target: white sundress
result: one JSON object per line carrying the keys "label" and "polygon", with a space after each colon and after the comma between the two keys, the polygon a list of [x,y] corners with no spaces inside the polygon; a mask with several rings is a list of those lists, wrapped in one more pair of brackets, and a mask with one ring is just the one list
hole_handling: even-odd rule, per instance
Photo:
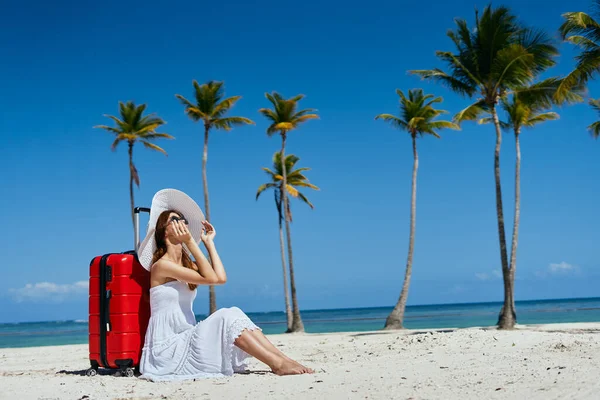
{"label": "white sundress", "polygon": [[234,341],[245,329],[260,330],[238,307],[220,309],[197,324],[191,307],[198,290],[190,290],[187,284],[179,281],[171,281],[150,289],[151,314],[140,361],[140,378],[155,381],[170,381],[200,378],[210,378],[230,376],[235,372],[242,372],[246,370],[245,360],[249,355],[234,345]]}

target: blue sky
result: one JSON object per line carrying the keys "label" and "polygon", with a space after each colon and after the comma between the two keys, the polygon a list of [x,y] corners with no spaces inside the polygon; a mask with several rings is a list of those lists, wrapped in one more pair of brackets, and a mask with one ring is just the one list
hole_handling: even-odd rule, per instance
{"label": "blue sky", "polygon": [[[265,136],[267,122],[256,110],[269,105],[263,94],[274,89],[286,96],[305,93],[301,106],[317,108],[321,117],[291,134],[287,149],[301,158],[299,165],[312,168],[306,176],[323,190],[306,193],[317,207],[313,210],[295,201],[293,232],[299,304],[302,309],[389,306],[396,302],[403,278],[407,247],[412,156],[409,136],[373,119],[377,113],[398,111],[395,89],[423,88],[446,99],[441,107],[455,114],[469,101],[408,74],[406,70],[440,66],[433,52],[453,49],[445,31],[453,26],[453,17],[473,18],[474,7],[483,8],[488,3],[469,1],[437,2],[426,8],[419,2],[376,1],[352,4],[340,1],[291,3],[278,1],[205,3],[141,1],[92,3],[59,0],[53,3],[5,1],[0,19],[0,111],[2,195],[0,218],[4,227],[1,240],[0,322],[86,318],[88,264],[93,256],[132,248],[126,147],[110,152],[111,135],[92,127],[109,122],[102,114],[118,114],[118,101],[142,102],[168,122],[164,129],[177,140],[156,142],[168,151],[169,157],[137,147],[133,156],[142,180],[135,204],[147,206],[156,191],[169,186],[183,190],[203,205],[201,173],[202,128],[188,119],[174,95],[192,96],[192,80],[225,80],[227,94],[244,96],[232,113],[254,119],[257,125],[211,134],[208,169],[213,221],[218,231],[217,244],[229,275],[228,285],[217,288],[218,307],[236,305],[247,311],[282,310],[283,296],[276,214],[270,194],[255,202],[256,188],[268,178],[260,168],[268,165],[281,140]],[[518,299],[597,296],[600,279],[597,247],[600,145],[585,130],[598,117],[586,104],[560,109],[561,119],[522,134],[522,211],[516,290]],[[502,300],[494,198],[493,163],[494,134],[491,127],[466,124],[461,131],[443,131],[441,140],[429,138],[419,141],[420,159],[415,257],[409,305]],[[563,12],[588,10],[592,1],[531,1],[526,4],[512,0],[506,2],[525,23],[556,33]],[[502,152],[502,174],[507,227],[512,226],[514,138],[506,134]],[[574,49],[563,43],[555,74],[565,74],[573,65]],[[207,311],[207,289],[200,290],[194,311]],[[599,83],[591,82],[590,96],[600,96]]]}

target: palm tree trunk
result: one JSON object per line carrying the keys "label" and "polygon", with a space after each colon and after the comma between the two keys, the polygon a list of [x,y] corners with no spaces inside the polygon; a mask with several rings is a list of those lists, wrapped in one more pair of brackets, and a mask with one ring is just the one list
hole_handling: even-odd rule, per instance
{"label": "palm tree trunk", "polygon": [[[131,215],[133,227],[135,231],[134,213],[134,193],[133,188],[134,178],[134,174],[133,155],[132,157],[133,149],[133,143],[129,142],[128,145],[129,145],[128,150],[129,160],[130,178],[129,182],[130,200]],[[135,242],[135,232],[134,233],[134,244]],[[136,245],[137,247],[137,242]]]}
{"label": "palm tree trunk", "polygon": [[291,295],[292,301],[292,310],[293,316],[291,332],[303,332],[304,328],[299,309],[297,300],[293,261],[293,257],[290,225],[288,209],[287,184],[287,174],[285,162],[285,148],[287,132],[281,132],[282,139],[281,158],[283,177],[283,181],[282,183],[285,190],[281,190],[281,194],[283,202],[283,210],[285,221],[286,232],[288,252],[288,259],[290,274]]}
{"label": "palm tree trunk", "polygon": [[496,141],[494,161],[496,196],[496,202],[500,251],[504,285],[504,304],[500,312],[498,323],[498,327],[502,329],[511,329],[514,325],[514,314],[511,312],[512,304],[513,291],[510,279],[510,273],[508,265],[507,249],[503,211],[500,169],[500,155],[502,136],[500,124],[495,104],[490,107],[496,131]]}
{"label": "palm tree trunk", "polygon": [[407,301],[410,282],[412,272],[412,268],[414,245],[416,222],[416,192],[418,161],[418,156],[416,142],[416,136],[413,132],[412,137],[413,152],[414,158],[412,181],[411,203],[410,226],[409,247],[406,267],[404,281],[399,299],[393,310],[387,318],[384,329],[402,329],[405,310]]}
{"label": "palm tree trunk", "polygon": [[[205,209],[205,217],[208,222],[210,222],[210,214],[209,195],[207,177],[207,169],[208,149],[209,129],[210,129],[209,125],[205,124],[204,146],[203,150],[202,165],[203,187],[204,191]],[[209,285],[209,315],[214,313],[217,309],[216,304],[216,297],[215,290],[213,285]],[[209,261],[211,261],[209,256]]]}
{"label": "palm tree trunk", "polygon": [[284,289],[285,304],[287,327],[286,333],[292,331],[292,325],[293,317],[291,308],[290,303],[288,283],[286,267],[284,244],[283,224],[283,220],[281,199],[277,198],[277,191],[278,190],[274,191],[275,196],[275,200],[278,212],[279,231],[279,235],[281,256],[283,277]]}
{"label": "palm tree trunk", "polygon": [[516,161],[515,170],[515,204],[512,241],[511,248],[510,270],[510,274],[509,278],[512,291],[511,292],[511,308],[510,310],[513,316],[514,321],[516,324],[516,312],[514,291],[515,285],[515,278],[518,241],[518,235],[520,219],[520,177],[521,157],[519,137],[520,137],[520,129],[515,132]]}

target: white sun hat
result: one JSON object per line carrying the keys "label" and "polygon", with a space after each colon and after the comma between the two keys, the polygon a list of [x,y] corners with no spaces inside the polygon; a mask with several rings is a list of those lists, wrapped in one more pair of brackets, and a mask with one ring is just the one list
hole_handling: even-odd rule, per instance
{"label": "white sun hat", "polygon": [[183,192],[175,189],[164,189],[157,192],[153,197],[146,236],[140,245],[138,251],[138,258],[141,264],[145,269],[150,270],[154,253],[156,251],[155,230],[157,221],[159,217],[164,211],[173,210],[180,212],[189,223],[188,228],[195,242],[199,243],[201,239],[201,234],[203,227],[202,223],[206,218],[198,205],[193,199]]}

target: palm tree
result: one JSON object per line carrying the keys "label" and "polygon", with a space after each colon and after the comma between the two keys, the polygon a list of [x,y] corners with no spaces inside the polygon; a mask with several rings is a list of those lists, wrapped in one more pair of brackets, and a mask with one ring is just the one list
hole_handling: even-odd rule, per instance
{"label": "palm tree", "polygon": [[137,106],[130,100],[126,103],[119,102],[119,108],[120,118],[110,115],[104,115],[115,122],[116,127],[101,125],[93,127],[106,130],[116,136],[111,148],[114,152],[121,141],[125,141],[128,145],[130,180],[129,179],[130,202],[132,223],[134,218],[134,198],[133,185],[135,182],[139,189],[140,181],[138,172],[133,162],[133,148],[136,142],[141,142],[145,147],[162,153],[167,155],[165,150],[150,141],[160,138],[173,139],[175,138],[169,134],[156,132],[156,129],[165,124],[165,121],[160,118],[156,117],[153,114],[142,116],[147,106],[144,104]]}
{"label": "palm tree", "polygon": [[542,32],[528,29],[521,26],[507,8],[501,7],[493,9],[488,5],[481,16],[476,10],[475,29],[470,29],[465,20],[460,19],[456,20],[456,30],[447,32],[456,47],[456,52],[438,51],[437,55],[449,68],[449,74],[440,69],[410,71],[424,78],[439,82],[447,86],[453,91],[471,98],[478,96],[476,101],[456,115],[455,122],[460,123],[466,120],[477,120],[482,113],[491,113],[496,133],[496,142],[494,156],[494,169],[496,192],[496,205],[501,262],[504,280],[504,305],[500,312],[499,328],[512,328],[515,323],[515,313],[512,306],[514,294],[513,285],[510,279],[505,232],[500,175],[500,155],[502,136],[501,127],[496,108],[500,99],[526,86],[539,74],[555,64],[554,57],[559,53],[548,36]]}
{"label": "palm tree", "polygon": [[[598,139],[600,136],[600,121],[597,121],[590,125],[588,128],[593,138]],[[588,102],[594,110],[599,113],[600,113],[600,99],[592,99]]]}
{"label": "palm tree", "polygon": [[[576,58],[577,61],[576,68],[566,77],[556,93],[557,100],[561,100],[566,93],[574,86],[578,84],[584,84],[596,74],[600,71],[600,24],[593,17],[586,13],[582,12],[567,12],[562,15],[565,20],[559,29],[560,34],[564,40],[573,44],[581,48],[581,52]],[[600,0],[594,0],[596,7],[600,7]],[[600,18],[600,12],[596,15]]]}
{"label": "palm tree", "polygon": [[[297,111],[298,103],[305,95],[298,95],[285,100],[279,93],[273,92],[272,94],[266,93],[266,98],[272,103],[273,109],[262,108],[258,111],[265,116],[271,123],[267,130],[267,135],[272,136],[278,132],[282,139],[281,152],[282,178],[282,185],[287,188],[287,172],[285,162],[285,148],[287,136],[292,130],[296,129],[303,123],[312,119],[318,119],[318,116],[313,109],[306,109]],[[296,293],[291,235],[289,213],[284,213],[285,219],[289,269],[290,269],[290,281],[293,313],[292,332],[302,332],[304,329],[299,310]],[[283,209],[288,210],[289,208],[287,194],[287,190],[282,190],[281,194]]]}
{"label": "palm tree", "polygon": [[405,310],[412,271],[412,267],[416,222],[416,192],[418,161],[417,145],[416,138],[428,135],[439,138],[437,131],[444,128],[459,129],[453,122],[434,120],[440,115],[447,112],[433,108],[433,104],[442,102],[443,98],[430,95],[425,95],[422,89],[409,90],[408,99],[401,90],[397,89],[396,92],[400,98],[400,117],[389,114],[380,114],[374,118],[389,122],[395,128],[408,132],[411,136],[414,161],[413,164],[411,202],[409,246],[404,281],[400,296],[396,305],[386,320],[385,329],[402,329]]}
{"label": "palm tree", "polygon": [[[273,170],[266,168],[262,169],[270,176],[271,181],[260,186],[256,194],[256,200],[266,189],[274,189],[275,202],[278,214],[279,232],[280,245],[284,287],[285,305],[287,321],[287,333],[292,331],[293,314],[290,306],[285,257],[283,227],[283,217],[282,198],[281,193],[283,189],[283,172],[280,152],[276,152],[273,157]],[[316,190],[320,189],[309,182],[302,172],[310,170],[310,168],[305,168],[293,169],[299,160],[295,155],[291,154],[286,156],[285,164],[287,173],[287,194],[295,198],[299,198],[312,209],[314,208],[313,204],[309,201],[307,197],[296,188],[300,187],[306,187]],[[287,214],[292,222],[292,216],[291,209],[288,202]]]}
{"label": "palm tree", "polygon": [[[224,98],[224,82],[210,81],[201,85],[195,80],[193,80],[195,103],[191,102],[179,94],[175,95],[185,107],[186,114],[195,122],[202,121],[204,124],[204,144],[202,162],[202,168],[203,184],[205,204],[205,218],[210,222],[210,210],[209,195],[207,179],[207,173],[208,145],[209,133],[211,129],[230,131],[234,126],[255,124],[252,120],[242,117],[225,117],[227,113],[242,96],[233,96],[228,98]],[[216,312],[216,298],[214,286],[209,285],[209,314]]]}
{"label": "palm tree", "polygon": [[[547,111],[551,107],[546,96],[532,96],[513,94],[510,99],[504,98],[501,101],[508,120],[500,123],[503,129],[507,130],[511,129],[515,136],[516,155],[515,176],[515,202],[512,238],[509,269],[509,277],[514,291],[514,286],[516,267],[516,256],[518,244],[518,235],[520,220],[520,176],[521,162],[520,135],[523,128],[531,128],[543,122],[559,119],[558,113]],[[480,120],[480,123],[489,123],[493,122],[491,118],[487,117]],[[516,312],[513,295],[512,302],[512,310]],[[571,92],[568,96],[572,97],[576,95]],[[513,317],[516,323],[516,314]]]}

